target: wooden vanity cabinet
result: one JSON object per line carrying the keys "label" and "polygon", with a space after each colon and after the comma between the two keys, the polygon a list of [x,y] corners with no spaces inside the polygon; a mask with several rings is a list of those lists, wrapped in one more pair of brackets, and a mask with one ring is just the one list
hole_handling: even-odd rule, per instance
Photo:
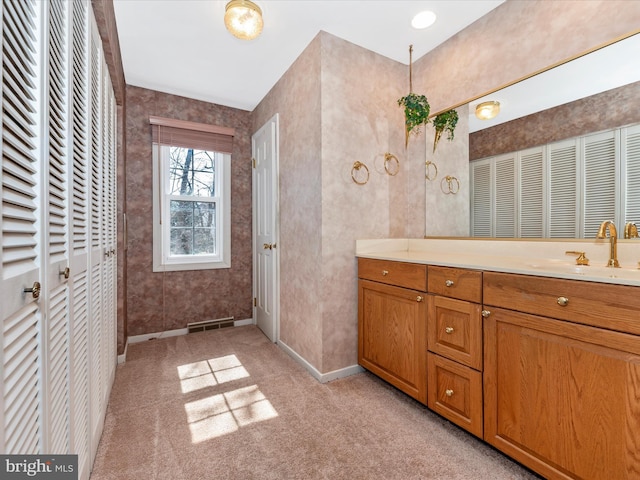
{"label": "wooden vanity cabinet", "polygon": [[[607,328],[609,322],[614,327],[640,320],[640,314],[634,305],[640,297],[640,288],[508,274],[484,272],[484,308],[491,312],[484,320],[484,439],[505,453],[549,479],[623,479],[640,478],[640,337]],[[620,296],[618,286],[626,294]]]}
{"label": "wooden vanity cabinet", "polygon": [[427,316],[426,283],[427,271],[425,265],[358,258],[358,363],[365,368],[422,403],[426,404],[427,381],[426,377],[426,328]]}
{"label": "wooden vanity cabinet", "polygon": [[481,272],[457,268],[428,266],[428,324],[427,328],[428,348],[427,368],[428,374],[427,403],[429,408],[481,438],[483,434],[483,408],[482,375],[483,364],[482,345],[482,325],[481,306],[482,276]]}

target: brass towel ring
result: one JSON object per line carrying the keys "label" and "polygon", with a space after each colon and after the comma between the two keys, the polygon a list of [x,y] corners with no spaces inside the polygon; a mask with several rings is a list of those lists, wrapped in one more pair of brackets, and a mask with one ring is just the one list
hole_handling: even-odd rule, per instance
{"label": "brass towel ring", "polygon": [[[436,164],[430,161],[426,161],[425,164],[426,165],[426,169],[425,178],[430,181],[434,181],[437,176],[438,172]],[[433,176],[430,175],[430,167],[433,166],[434,172]]]}
{"label": "brass towel ring", "polygon": [[[387,174],[391,176],[395,176],[399,170],[399,162],[398,158],[394,155],[388,152],[384,153],[384,167]],[[395,166],[391,167],[392,164],[395,164]]]}
{"label": "brass towel ring", "polygon": [[[441,190],[446,194],[454,194],[458,193],[460,186],[458,179],[454,176],[450,176],[448,175],[441,180]],[[446,186],[444,185],[446,181]]]}
{"label": "brass towel ring", "polygon": [[[359,161],[355,161],[353,165],[351,172],[352,179],[355,183],[359,185],[363,185],[367,183],[369,179],[369,170],[367,166],[363,163]],[[363,179],[356,178],[358,171],[359,173],[363,167],[364,169],[365,175]]]}

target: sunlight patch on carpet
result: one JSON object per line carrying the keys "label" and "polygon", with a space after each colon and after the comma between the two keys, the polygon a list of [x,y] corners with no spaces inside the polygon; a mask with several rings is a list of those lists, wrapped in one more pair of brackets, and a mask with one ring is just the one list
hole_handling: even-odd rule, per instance
{"label": "sunlight patch on carpet", "polygon": [[185,409],[193,443],[198,443],[237,431],[240,428],[258,422],[276,418],[278,414],[272,405],[261,392],[256,385],[254,385],[219,394],[185,404]]}
{"label": "sunlight patch on carpet", "polygon": [[205,388],[245,378],[250,376],[235,354],[225,356],[183,365],[177,367],[179,377],[181,381],[181,387],[182,393],[188,393]]}

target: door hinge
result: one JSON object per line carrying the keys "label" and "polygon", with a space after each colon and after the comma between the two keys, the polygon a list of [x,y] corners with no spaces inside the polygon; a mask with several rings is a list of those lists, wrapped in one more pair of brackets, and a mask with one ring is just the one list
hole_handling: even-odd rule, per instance
{"label": "door hinge", "polygon": [[254,297],[253,302],[253,306],[256,307],[257,305],[257,299],[258,298]]}
{"label": "door hinge", "polygon": [[252,158],[252,166],[255,170],[256,166],[256,162],[255,158]]}

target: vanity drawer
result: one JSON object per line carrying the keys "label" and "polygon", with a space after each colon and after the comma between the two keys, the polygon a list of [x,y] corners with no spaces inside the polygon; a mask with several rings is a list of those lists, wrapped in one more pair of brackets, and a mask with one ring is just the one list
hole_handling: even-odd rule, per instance
{"label": "vanity drawer", "polygon": [[478,271],[450,267],[428,266],[428,292],[444,296],[478,303],[482,303],[482,272]]}
{"label": "vanity drawer", "polygon": [[428,355],[427,365],[428,373],[427,404],[429,408],[480,438],[483,436],[483,407],[482,374],[477,371],[429,352]]}
{"label": "vanity drawer", "polygon": [[490,310],[490,306],[502,307],[507,309],[589,325],[640,335],[640,287],[523,275],[492,272],[484,272],[483,298],[484,308]]}
{"label": "vanity drawer", "polygon": [[428,349],[433,352],[466,365],[477,370],[482,370],[482,326],[481,305],[440,296],[428,295]]}
{"label": "vanity drawer", "polygon": [[358,274],[359,278],[366,279],[383,283],[407,288],[420,291],[426,291],[427,275],[427,265],[419,264],[364,258],[358,258]]}

